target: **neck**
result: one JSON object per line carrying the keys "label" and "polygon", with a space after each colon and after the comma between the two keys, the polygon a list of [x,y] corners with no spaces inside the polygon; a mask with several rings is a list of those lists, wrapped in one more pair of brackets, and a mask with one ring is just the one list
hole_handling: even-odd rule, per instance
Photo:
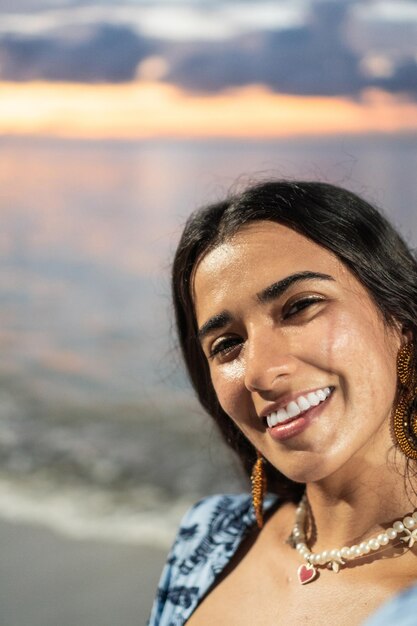
{"label": "neck", "polygon": [[348,483],[344,472],[344,480],[338,476],[327,477],[325,480],[307,484],[306,491],[314,525],[313,539],[314,544],[309,547],[317,551],[353,545],[377,533],[381,532],[395,521],[399,520],[416,509],[417,497],[412,500],[414,495],[412,489],[406,492],[404,476],[405,462],[404,467],[395,469],[385,464],[366,469],[358,462],[355,468],[355,476],[350,476]]}

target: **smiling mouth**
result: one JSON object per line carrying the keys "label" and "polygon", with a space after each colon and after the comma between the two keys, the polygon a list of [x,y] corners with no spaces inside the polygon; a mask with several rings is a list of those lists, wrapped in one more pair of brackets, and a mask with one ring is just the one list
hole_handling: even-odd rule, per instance
{"label": "smiling mouth", "polygon": [[325,387],[305,395],[301,395],[284,407],[266,416],[266,421],[269,428],[282,424],[302,415],[312,408],[317,406],[329,398],[334,390],[334,387]]}

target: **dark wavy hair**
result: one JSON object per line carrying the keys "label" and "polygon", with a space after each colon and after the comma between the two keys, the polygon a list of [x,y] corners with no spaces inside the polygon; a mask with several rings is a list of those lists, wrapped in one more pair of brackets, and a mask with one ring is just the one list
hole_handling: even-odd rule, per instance
{"label": "dark wavy hair", "polygon": [[[209,251],[232,236],[245,224],[262,220],[272,221],[286,226],[303,235],[333,253],[347,266],[369,293],[387,325],[399,324],[417,338],[417,261],[399,234],[378,210],[350,191],[326,183],[295,181],[271,181],[255,185],[221,202],[207,206],[193,213],[187,221],[174,258],[172,276],[173,301],[180,345],[190,379],[201,404],[217,424],[225,441],[239,456],[245,472],[249,475],[256,457],[254,448],[220,406],[212,384],[207,361],[198,339],[192,291],[193,272],[199,260]],[[297,501],[305,487],[290,480],[267,462],[266,466],[269,489],[286,499]]]}

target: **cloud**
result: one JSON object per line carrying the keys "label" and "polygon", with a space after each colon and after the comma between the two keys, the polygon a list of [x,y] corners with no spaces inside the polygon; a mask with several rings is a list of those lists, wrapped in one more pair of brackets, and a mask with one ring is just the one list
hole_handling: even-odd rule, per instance
{"label": "cloud", "polygon": [[56,81],[91,82],[120,82],[132,80],[135,76],[137,64],[153,51],[152,44],[144,38],[140,38],[125,26],[97,25],[92,30],[87,30],[84,37],[78,33],[76,38],[64,38],[40,36],[30,37],[6,36],[0,43],[0,77],[4,80],[23,81],[41,79]]}
{"label": "cloud", "polygon": [[275,31],[265,30],[243,35],[231,41],[179,46],[167,53],[171,67],[167,79],[189,90],[214,91],[231,86],[240,86],[252,83],[262,83],[279,92],[299,94],[334,95],[357,94],[364,85],[359,69],[359,59],[344,41],[341,31],[346,8],[335,4],[322,4],[304,26]]}
{"label": "cloud", "polygon": [[393,23],[407,23],[411,21],[417,22],[417,6],[414,0],[380,0],[376,2],[358,3],[357,6],[357,11],[361,13],[365,19]]}
{"label": "cloud", "polygon": [[72,7],[68,2],[59,7],[52,7],[30,12],[1,12],[0,33],[20,35],[41,35],[51,31],[70,27],[74,29],[87,25],[101,24],[120,25],[131,28],[134,32],[152,37],[174,41],[212,41],[230,38],[255,29],[272,29],[285,28],[303,23],[306,12],[304,2],[296,0],[290,8],[283,3],[264,0],[255,5],[247,2],[223,3],[202,1],[194,5],[188,1],[184,2],[139,2],[135,4],[115,2],[111,4],[99,4],[92,2],[82,2]]}
{"label": "cloud", "polygon": [[375,86],[380,87],[392,93],[405,93],[417,95],[417,59],[412,57],[401,62],[395,69],[390,76],[374,81]]}
{"label": "cloud", "polygon": [[[387,2],[376,1],[367,11],[358,0],[339,2],[332,0],[296,0],[292,3],[263,1],[256,4],[252,2],[149,2],[141,0],[129,3],[95,4],[86,0],[73,3],[61,0],[61,6],[25,15],[3,14],[0,23],[0,80],[23,81],[36,79],[82,82],[116,82],[151,79],[166,81],[192,92],[213,93],[232,87],[261,84],[276,92],[303,95],[346,95],[355,97],[368,87],[377,86],[392,92],[404,92],[414,97],[416,93],[414,46],[415,12],[408,2],[399,2],[396,11],[387,12]],[[408,35],[401,37],[406,28]]]}

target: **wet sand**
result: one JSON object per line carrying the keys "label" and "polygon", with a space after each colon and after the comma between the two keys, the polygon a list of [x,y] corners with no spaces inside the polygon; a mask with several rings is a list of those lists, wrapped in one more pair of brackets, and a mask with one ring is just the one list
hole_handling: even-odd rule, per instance
{"label": "wet sand", "polygon": [[44,528],[0,521],[0,626],[145,626],[167,551],[142,546],[88,541],[79,541],[64,537]]}

